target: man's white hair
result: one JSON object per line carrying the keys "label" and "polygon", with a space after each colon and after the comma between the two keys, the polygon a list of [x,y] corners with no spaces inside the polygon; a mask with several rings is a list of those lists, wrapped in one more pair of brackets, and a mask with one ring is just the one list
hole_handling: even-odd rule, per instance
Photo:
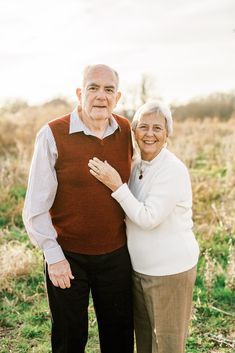
{"label": "man's white hair", "polygon": [[84,87],[86,78],[90,70],[95,69],[105,69],[110,71],[113,72],[114,76],[116,77],[117,83],[117,88],[118,90],[119,82],[119,76],[118,72],[111,67],[107,65],[103,64],[96,64],[94,65],[87,65],[84,69],[82,75],[82,87]]}

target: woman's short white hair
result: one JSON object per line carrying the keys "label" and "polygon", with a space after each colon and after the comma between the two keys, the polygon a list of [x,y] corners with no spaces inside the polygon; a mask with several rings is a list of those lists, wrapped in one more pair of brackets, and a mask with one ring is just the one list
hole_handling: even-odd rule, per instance
{"label": "woman's short white hair", "polygon": [[158,101],[150,101],[141,106],[136,112],[133,118],[132,123],[132,128],[134,131],[139,121],[143,115],[151,114],[154,113],[162,115],[165,118],[168,135],[169,136],[171,136],[173,132],[173,122],[172,115],[170,109],[165,103]]}

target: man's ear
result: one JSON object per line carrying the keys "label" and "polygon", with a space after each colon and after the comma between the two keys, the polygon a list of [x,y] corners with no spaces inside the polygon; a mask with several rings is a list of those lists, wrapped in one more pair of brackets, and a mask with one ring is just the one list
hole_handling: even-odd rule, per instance
{"label": "man's ear", "polygon": [[117,93],[116,100],[116,104],[117,104],[121,96],[121,92],[119,90]]}
{"label": "man's ear", "polygon": [[79,88],[76,89],[76,94],[79,101],[81,104],[81,89]]}

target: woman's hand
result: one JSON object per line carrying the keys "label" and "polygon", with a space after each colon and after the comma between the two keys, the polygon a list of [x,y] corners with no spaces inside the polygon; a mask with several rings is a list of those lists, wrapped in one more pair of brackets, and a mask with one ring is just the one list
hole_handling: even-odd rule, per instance
{"label": "woman's hand", "polygon": [[95,156],[93,159],[89,160],[88,166],[90,167],[90,173],[105,185],[113,191],[117,190],[123,183],[119,174],[112,166],[107,163],[107,161],[103,162],[97,158]]}

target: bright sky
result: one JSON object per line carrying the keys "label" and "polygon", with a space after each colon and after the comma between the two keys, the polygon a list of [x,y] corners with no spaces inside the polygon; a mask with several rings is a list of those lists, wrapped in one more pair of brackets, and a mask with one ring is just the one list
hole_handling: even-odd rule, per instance
{"label": "bright sky", "polygon": [[156,87],[156,96],[160,96],[168,102],[184,102],[194,96],[203,95],[218,91],[229,91],[235,88],[235,0],[229,0],[76,0],[0,0],[0,103],[6,99],[22,98],[33,104],[43,102],[61,95],[75,100],[75,88],[80,85],[80,73],[86,64],[103,63],[113,66],[119,73],[123,95],[132,87],[137,87],[140,83],[141,74],[146,73],[153,77]]}

